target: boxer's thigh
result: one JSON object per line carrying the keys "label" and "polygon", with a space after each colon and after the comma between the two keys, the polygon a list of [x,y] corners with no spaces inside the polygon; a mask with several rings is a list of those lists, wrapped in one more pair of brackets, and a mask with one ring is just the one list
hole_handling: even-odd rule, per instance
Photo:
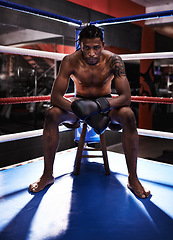
{"label": "boxer's thigh", "polygon": [[70,113],[61,109],[62,108],[55,107],[51,107],[46,111],[45,122],[50,122],[54,123],[58,125],[64,122],[71,123],[75,123],[77,120],[77,116],[72,113]]}

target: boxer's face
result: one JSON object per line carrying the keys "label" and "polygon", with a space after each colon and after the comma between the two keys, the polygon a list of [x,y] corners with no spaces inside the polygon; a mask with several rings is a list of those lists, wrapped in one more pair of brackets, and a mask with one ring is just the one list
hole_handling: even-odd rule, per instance
{"label": "boxer's face", "polygon": [[84,38],[81,43],[81,49],[83,53],[83,57],[86,62],[90,65],[94,65],[98,63],[100,59],[100,57],[104,47],[104,43],[102,42],[100,38],[96,38],[92,39]]}

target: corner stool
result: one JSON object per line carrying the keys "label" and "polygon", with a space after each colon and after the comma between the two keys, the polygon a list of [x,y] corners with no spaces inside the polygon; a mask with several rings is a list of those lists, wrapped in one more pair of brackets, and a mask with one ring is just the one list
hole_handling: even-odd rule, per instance
{"label": "corner stool", "polygon": [[[81,159],[85,157],[85,158],[98,157],[103,157],[104,165],[105,169],[105,173],[106,175],[110,175],[110,171],[109,166],[107,153],[105,137],[105,133],[104,133],[98,136],[100,136],[100,143],[101,149],[95,149],[97,148],[92,149],[85,147],[85,139],[87,131],[87,124],[84,122],[81,133],[80,138],[78,144],[77,152],[75,160],[74,173],[75,175],[79,175],[80,168],[81,164]],[[83,151],[100,151],[100,150],[102,151],[102,155],[101,156],[95,155],[85,155],[84,156]]]}

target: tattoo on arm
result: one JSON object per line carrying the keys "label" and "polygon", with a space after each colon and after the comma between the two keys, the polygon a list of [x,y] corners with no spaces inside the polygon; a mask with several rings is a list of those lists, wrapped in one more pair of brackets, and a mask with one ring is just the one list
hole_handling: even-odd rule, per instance
{"label": "tattoo on arm", "polygon": [[124,77],[126,76],[124,63],[123,63],[122,59],[118,56],[116,55],[111,56],[108,60],[108,61],[110,64],[111,69],[112,69],[115,76],[115,77],[122,78],[120,77]]}

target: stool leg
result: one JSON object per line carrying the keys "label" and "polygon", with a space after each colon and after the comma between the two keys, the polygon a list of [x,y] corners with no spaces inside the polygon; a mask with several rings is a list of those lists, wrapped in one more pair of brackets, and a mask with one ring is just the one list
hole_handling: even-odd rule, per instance
{"label": "stool leg", "polygon": [[110,171],[109,166],[107,152],[106,145],[105,134],[104,133],[100,135],[100,143],[102,150],[103,157],[105,170],[106,175],[110,175]]}
{"label": "stool leg", "polygon": [[76,157],[75,162],[75,167],[74,174],[77,175],[79,174],[81,164],[81,160],[84,146],[85,142],[85,138],[87,129],[87,124],[85,123],[84,122],[81,134],[78,145]]}

